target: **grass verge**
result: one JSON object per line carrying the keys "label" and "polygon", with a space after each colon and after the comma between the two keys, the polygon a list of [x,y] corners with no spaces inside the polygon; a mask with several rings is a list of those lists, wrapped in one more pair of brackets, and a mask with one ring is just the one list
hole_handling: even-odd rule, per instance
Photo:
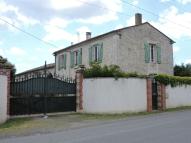
{"label": "grass verge", "polygon": [[13,119],[10,119],[6,122],[5,123],[0,125],[0,129],[2,129],[16,127],[20,126],[29,121],[33,119],[30,118],[17,118]]}

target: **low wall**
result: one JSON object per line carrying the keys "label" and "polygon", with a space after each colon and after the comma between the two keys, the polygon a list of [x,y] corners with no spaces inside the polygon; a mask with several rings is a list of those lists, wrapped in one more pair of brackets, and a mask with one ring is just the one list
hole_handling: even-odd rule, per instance
{"label": "low wall", "polygon": [[89,113],[116,113],[131,112],[135,112],[146,111],[147,109],[147,98],[146,83],[146,79],[128,78],[120,78],[116,80],[113,78],[91,78],[89,79],[84,79],[83,84],[83,111]]}
{"label": "low wall", "polygon": [[166,89],[166,107],[169,108],[173,108],[183,106],[191,106],[191,86],[187,85],[188,86],[182,85],[184,86],[179,86],[175,87],[167,86]]}
{"label": "low wall", "polygon": [[0,123],[2,123],[6,121],[7,119],[7,83],[8,85],[7,80],[7,76],[5,75],[0,75]]}

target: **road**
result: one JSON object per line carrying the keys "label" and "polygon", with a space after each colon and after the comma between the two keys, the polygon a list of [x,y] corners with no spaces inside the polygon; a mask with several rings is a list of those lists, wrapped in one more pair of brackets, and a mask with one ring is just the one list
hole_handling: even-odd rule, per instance
{"label": "road", "polygon": [[38,134],[29,136],[19,137],[14,137],[6,139],[0,139],[0,143],[191,143],[191,109],[186,111],[168,112],[164,113],[133,117],[126,119],[115,121],[110,121],[99,124],[81,128],[74,129],[70,129],[60,132],[51,133],[47,134]]}

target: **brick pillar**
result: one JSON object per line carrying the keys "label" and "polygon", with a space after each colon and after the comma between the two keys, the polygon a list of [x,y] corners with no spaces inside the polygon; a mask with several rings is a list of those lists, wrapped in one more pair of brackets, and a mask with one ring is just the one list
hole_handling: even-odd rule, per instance
{"label": "brick pillar", "polygon": [[4,75],[7,76],[7,114],[9,117],[10,113],[10,90],[11,76],[11,69],[8,69],[0,68],[0,75]]}
{"label": "brick pillar", "polygon": [[158,87],[157,85],[158,99],[158,108],[161,112],[162,111],[166,109],[166,89],[165,85],[161,83],[157,83]]}
{"label": "brick pillar", "polygon": [[165,110],[166,108],[166,86],[163,84],[161,84],[161,103],[162,107],[161,105],[161,110]]}
{"label": "brick pillar", "polygon": [[85,70],[81,69],[79,70],[77,70],[76,73],[76,112],[82,112],[83,110],[83,71]]}
{"label": "brick pillar", "polygon": [[160,110],[161,112],[162,108],[162,97],[161,88],[161,84],[157,82],[157,88],[158,102],[158,110]]}
{"label": "brick pillar", "polygon": [[152,79],[151,78],[147,78],[147,112],[152,112]]}

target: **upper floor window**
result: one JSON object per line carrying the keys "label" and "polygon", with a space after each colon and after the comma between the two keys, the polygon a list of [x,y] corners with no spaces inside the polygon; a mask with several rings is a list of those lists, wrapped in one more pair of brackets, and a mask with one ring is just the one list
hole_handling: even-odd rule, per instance
{"label": "upper floor window", "polygon": [[157,63],[160,64],[161,62],[161,49],[160,44],[146,43],[144,44],[145,56],[145,62],[147,63],[151,63],[149,62],[153,63]]}
{"label": "upper floor window", "polygon": [[70,52],[70,66],[73,67],[77,65],[83,64],[82,63],[82,48],[81,48],[77,50],[75,50]]}
{"label": "upper floor window", "polygon": [[65,69],[66,69],[66,65],[67,55],[66,53],[63,54],[58,56],[58,70],[60,70],[64,68]]}
{"label": "upper floor window", "polygon": [[89,63],[96,62],[102,62],[103,56],[103,43],[99,44],[95,44],[89,48]]}
{"label": "upper floor window", "polygon": [[154,63],[155,61],[156,63],[156,55],[157,57],[156,52],[156,44],[150,44],[152,43],[149,44],[150,50],[150,57],[151,57],[150,61]]}

